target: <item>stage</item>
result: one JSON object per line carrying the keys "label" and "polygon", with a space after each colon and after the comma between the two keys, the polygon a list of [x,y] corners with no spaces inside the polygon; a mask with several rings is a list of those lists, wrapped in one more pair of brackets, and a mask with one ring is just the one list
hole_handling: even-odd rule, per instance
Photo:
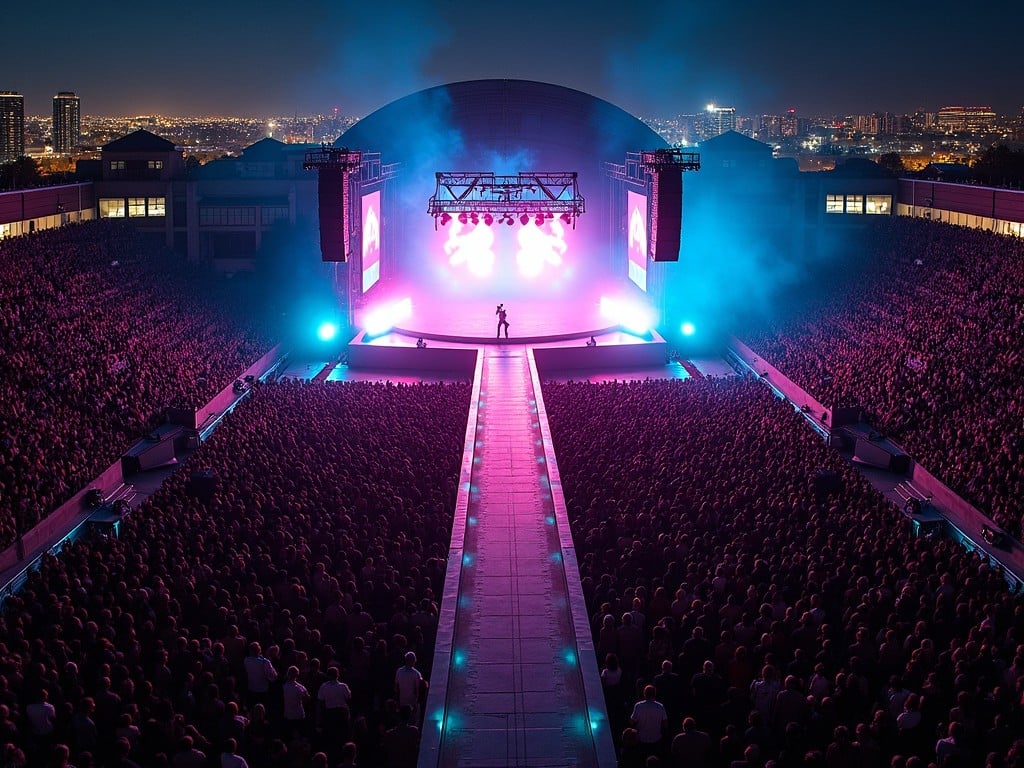
{"label": "stage", "polygon": [[[397,323],[393,332],[426,340],[463,343],[495,343],[497,324],[496,306],[499,301],[503,303],[509,324],[508,339],[510,343],[531,344],[579,339],[616,331],[615,323],[601,313],[600,298],[586,299],[571,297],[531,299],[525,298],[507,300],[491,298],[472,300],[441,295],[428,297],[413,297],[411,315]],[[504,342],[504,334],[499,341]]]}
{"label": "stage", "polygon": [[[653,330],[640,337],[614,328],[601,332],[574,334],[568,333],[530,339],[483,339],[468,337],[437,340],[419,331],[395,331],[371,338],[363,330],[348,345],[348,366],[354,370],[409,372],[464,378],[472,378],[478,353],[490,350],[526,347],[533,350],[538,370],[544,378],[553,378],[570,373],[630,371],[659,369],[667,364],[668,349],[664,339]],[[416,341],[422,337],[426,347],[418,347]],[[588,345],[592,337],[596,345]]]}

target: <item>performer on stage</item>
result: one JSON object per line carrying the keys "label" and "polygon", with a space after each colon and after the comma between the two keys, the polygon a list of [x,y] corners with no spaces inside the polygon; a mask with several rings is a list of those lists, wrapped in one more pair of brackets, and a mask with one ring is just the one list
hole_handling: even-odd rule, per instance
{"label": "performer on stage", "polygon": [[508,330],[509,324],[507,320],[507,312],[502,303],[498,303],[496,310],[496,314],[498,318],[496,338],[500,338],[502,329],[504,327],[505,338],[508,338]]}

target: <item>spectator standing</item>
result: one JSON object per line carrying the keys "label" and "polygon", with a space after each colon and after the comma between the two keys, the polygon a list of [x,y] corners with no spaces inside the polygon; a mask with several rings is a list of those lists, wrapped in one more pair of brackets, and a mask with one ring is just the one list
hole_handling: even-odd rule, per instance
{"label": "spectator standing", "polygon": [[417,725],[420,721],[420,714],[419,703],[422,694],[425,690],[427,683],[415,665],[417,660],[415,652],[409,650],[405,655],[403,665],[395,672],[394,687],[398,701],[399,707],[406,706],[410,707],[412,714],[411,722]]}
{"label": "spectator standing", "polygon": [[667,732],[668,717],[664,706],[656,699],[657,691],[654,685],[646,685],[643,691],[643,698],[635,704],[630,716],[630,724],[636,729],[641,749],[648,756],[657,755],[661,752],[662,744]]}

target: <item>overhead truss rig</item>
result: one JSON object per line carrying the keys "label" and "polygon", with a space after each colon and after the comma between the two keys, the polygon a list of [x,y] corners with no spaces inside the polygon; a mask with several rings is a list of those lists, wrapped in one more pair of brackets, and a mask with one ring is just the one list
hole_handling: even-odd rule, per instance
{"label": "overhead truss rig", "polygon": [[673,148],[640,152],[640,160],[644,168],[651,172],[674,170],[687,171],[700,169],[700,154],[696,152],[685,152],[679,149]]}
{"label": "overhead truss rig", "polygon": [[491,172],[436,172],[436,191],[428,203],[428,212],[435,220],[435,228],[456,217],[503,221],[510,224],[517,218],[524,224],[531,219],[560,217],[564,222],[575,227],[576,218],[585,212],[585,200],[578,190],[577,172],[521,172],[516,175],[497,175]]}
{"label": "overhead truss rig", "polygon": [[323,146],[319,149],[310,151],[305,154],[303,166],[304,170],[320,170],[331,169],[349,172],[359,167],[362,160],[362,152],[358,150],[352,150],[342,147]]}

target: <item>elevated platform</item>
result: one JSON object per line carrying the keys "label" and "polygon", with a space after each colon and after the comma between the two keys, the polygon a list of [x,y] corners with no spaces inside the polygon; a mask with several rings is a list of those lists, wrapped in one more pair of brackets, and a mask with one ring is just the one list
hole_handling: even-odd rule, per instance
{"label": "elevated platform", "polygon": [[[589,293],[582,296],[483,297],[475,298],[442,295],[412,298],[412,314],[394,329],[396,333],[429,341],[479,344],[500,343],[529,345],[586,338],[615,331],[615,324],[600,313],[600,297]],[[504,305],[509,325],[508,338],[498,338],[496,307],[499,302]]]}
{"label": "elevated platform", "polygon": [[[600,332],[571,334],[535,341],[521,339],[481,340],[471,337],[440,341],[423,335],[413,336],[407,331],[396,331],[377,337],[369,337],[362,331],[348,344],[348,366],[354,370],[415,371],[467,378],[472,377],[478,351],[487,349],[532,350],[540,373],[543,377],[566,372],[633,370],[665,365],[668,350],[665,340],[655,332],[639,336],[612,329]],[[418,338],[425,339],[426,348],[417,347]],[[597,346],[587,346],[592,337]]]}
{"label": "elevated platform", "polygon": [[539,768],[559,766],[614,767],[616,761],[585,604],[538,377],[528,348],[487,346],[477,353],[473,399],[468,424],[429,694],[425,714],[418,768]]}

